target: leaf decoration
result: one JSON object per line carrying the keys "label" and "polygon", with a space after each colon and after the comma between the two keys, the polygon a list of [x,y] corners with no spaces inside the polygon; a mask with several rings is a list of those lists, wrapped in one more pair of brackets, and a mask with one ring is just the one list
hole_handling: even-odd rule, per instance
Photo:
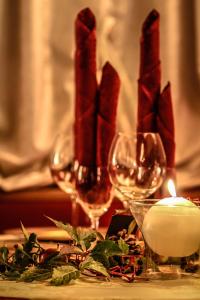
{"label": "leaf decoration", "polygon": [[51,218],[47,216],[47,218],[53,222],[58,228],[65,230],[72,240],[75,242],[76,246],[80,247],[83,250],[81,251],[85,251],[87,250],[91,247],[91,243],[96,240],[97,236],[97,233],[93,230],[85,230],[80,228],[76,228],[72,226],[69,224],[64,224],[64,223]]}
{"label": "leaf decoration", "polygon": [[12,280],[16,280],[19,279],[19,278],[21,275],[19,271],[15,270],[11,270],[7,271],[7,269],[2,276],[4,279]]}
{"label": "leaf decoration", "polygon": [[91,243],[95,241],[97,237],[97,235],[95,231],[91,230],[87,230],[87,231],[83,229],[79,228],[77,229],[77,233],[80,245],[83,250],[84,251],[88,250],[91,246]]}
{"label": "leaf decoration", "polygon": [[50,248],[46,250],[40,255],[40,264],[42,265],[46,265],[44,264],[51,266],[49,265],[54,266],[61,263],[60,262],[60,261],[64,262],[63,261],[62,257],[59,252],[55,249]]}
{"label": "leaf decoration", "polygon": [[97,238],[101,241],[105,240],[104,239],[103,235],[99,232],[97,230],[96,232]]}
{"label": "leaf decoration", "polygon": [[69,224],[64,224],[63,222],[59,221],[56,220],[47,216],[46,216],[49,220],[53,222],[59,229],[65,230],[72,240],[76,242],[77,245],[79,242],[79,240],[76,228]]}
{"label": "leaf decoration", "polygon": [[[35,233],[28,234],[22,223],[21,226],[24,236],[24,243],[15,244],[13,251],[9,252],[8,248],[4,246],[0,248],[0,278],[10,280],[17,280],[29,282],[36,280],[40,281],[47,280],[53,285],[64,285],[70,283],[72,279],[78,279],[81,273],[86,276],[100,276],[106,278],[117,276],[132,282],[135,275],[140,275],[143,270],[144,263],[143,259],[144,251],[143,247],[136,243],[136,236],[130,232],[128,238],[126,228],[110,238],[106,239],[99,233],[93,230],[87,230],[73,227],[69,224],[65,224],[49,217],[46,217],[50,220],[59,228],[64,229],[71,239],[69,244],[62,247],[50,248],[43,248],[38,241]],[[134,224],[128,229],[130,230],[134,228]]]}
{"label": "leaf decoration", "polygon": [[[14,252],[12,257],[13,257],[12,261],[15,268],[15,265],[22,270],[31,264],[37,264],[37,259],[40,254],[43,250],[43,249],[39,244],[37,240],[37,236],[35,233],[31,233],[28,238],[28,240],[25,240],[25,243],[21,245],[22,244],[19,244],[15,245],[15,252]],[[35,252],[33,251],[37,251],[37,253]]]}
{"label": "leaf decoration", "polygon": [[8,257],[9,251],[7,247],[3,246],[1,247],[0,248],[0,262],[2,263],[6,263],[8,259]]}
{"label": "leaf decoration", "polygon": [[72,245],[65,245],[60,249],[60,253],[61,255],[76,254],[82,254],[83,252],[81,249],[76,246]]}
{"label": "leaf decoration", "polygon": [[123,253],[122,252],[118,245],[113,241],[111,240],[105,240],[100,243],[97,244],[92,251],[92,254],[99,253],[104,253],[107,257],[115,255],[119,255]]}
{"label": "leaf decoration", "polygon": [[24,268],[32,263],[33,263],[33,261],[32,257],[28,254],[20,247],[18,247],[15,251],[13,258],[13,263],[18,266],[18,268],[24,269]]}
{"label": "leaf decoration", "polygon": [[99,273],[105,276],[105,277],[109,277],[109,275],[106,269],[103,265],[103,264],[93,259],[92,257],[88,256],[85,260],[85,261],[80,264],[80,269],[81,271],[85,270],[85,269],[94,271]]}
{"label": "leaf decoration", "polygon": [[31,233],[28,238],[23,245],[23,250],[28,253],[30,253],[36,245],[37,243],[37,235],[35,233]]}
{"label": "leaf decoration", "polygon": [[32,267],[31,267],[22,273],[22,274],[19,279],[19,281],[31,282],[35,280],[39,281],[49,279],[51,277],[52,273],[50,270],[46,269],[38,268],[34,266]]}
{"label": "leaf decoration", "polygon": [[75,268],[76,267],[69,265],[65,265],[67,266],[61,266],[53,269],[52,280],[49,282],[53,285],[57,285],[55,286],[61,285],[65,285],[69,283],[72,280],[79,278],[80,274],[79,270]]}
{"label": "leaf decoration", "polygon": [[127,255],[129,252],[129,246],[121,237],[118,241],[118,243],[119,247],[124,255]]}
{"label": "leaf decoration", "polygon": [[20,220],[21,227],[25,240],[28,240],[29,238],[29,234],[21,221]]}
{"label": "leaf decoration", "polygon": [[113,241],[109,240],[105,240],[97,244],[91,252],[91,256],[97,261],[101,262],[105,267],[109,267],[110,263],[109,262],[109,257],[116,255],[122,255],[122,252],[118,244],[117,244]]}
{"label": "leaf decoration", "polygon": [[128,230],[128,234],[127,232],[128,236],[133,232],[137,225],[137,224],[134,218],[129,225]]}

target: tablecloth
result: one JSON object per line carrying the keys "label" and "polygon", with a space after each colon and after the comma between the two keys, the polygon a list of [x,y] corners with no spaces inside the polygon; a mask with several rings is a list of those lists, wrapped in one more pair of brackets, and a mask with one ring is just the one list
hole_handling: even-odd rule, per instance
{"label": "tablecloth", "polygon": [[11,297],[40,300],[52,299],[61,300],[77,300],[81,299],[86,300],[143,300],[143,299],[148,300],[195,300],[200,299],[200,279],[187,279],[159,281],[145,282],[139,282],[127,283],[120,280],[112,280],[108,282],[87,278],[82,278],[66,286],[51,286],[46,283],[39,283],[35,282],[31,283],[4,281],[0,280],[0,297]]}

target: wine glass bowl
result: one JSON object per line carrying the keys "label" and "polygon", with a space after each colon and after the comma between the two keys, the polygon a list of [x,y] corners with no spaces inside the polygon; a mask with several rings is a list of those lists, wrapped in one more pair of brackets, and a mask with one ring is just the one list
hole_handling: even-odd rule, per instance
{"label": "wine glass bowl", "polygon": [[166,166],[166,159],[164,149],[159,134],[155,133],[137,133],[130,135],[123,133],[119,133],[114,137],[109,154],[109,161],[108,165],[110,177],[113,186],[125,196],[125,200],[143,199],[148,197],[154,193],[161,185],[164,178]]}
{"label": "wine glass bowl", "polygon": [[77,196],[78,202],[89,217],[91,221],[91,225],[93,229],[98,229],[99,223],[99,219],[109,208],[111,204],[112,200],[112,186],[110,182],[107,167],[88,167],[79,165],[75,173],[75,177]]}
{"label": "wine glass bowl", "polygon": [[72,137],[67,134],[66,132],[62,132],[56,137],[52,150],[50,160],[50,169],[52,177],[54,181],[58,186],[58,187],[66,193],[71,196],[76,193],[75,189],[74,180],[75,180],[74,171],[76,167],[76,162],[74,161],[73,146],[73,141]]}

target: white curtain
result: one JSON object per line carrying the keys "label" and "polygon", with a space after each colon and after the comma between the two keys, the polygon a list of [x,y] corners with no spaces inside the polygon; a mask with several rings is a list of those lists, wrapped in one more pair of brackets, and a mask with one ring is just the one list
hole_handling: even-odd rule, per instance
{"label": "white curtain", "polygon": [[90,7],[96,16],[97,22],[97,54],[98,76],[102,66],[108,59],[118,71],[122,82],[118,111],[118,129],[126,131],[134,130],[136,121],[137,99],[137,82],[139,70],[139,42],[142,24],[148,13],[154,8],[160,12],[160,44],[162,68],[162,88],[169,79],[172,85],[172,91],[176,136],[176,155],[177,181],[179,189],[200,186],[200,75],[200,21],[198,17],[200,13],[200,1],[192,0],[89,0],[0,0],[0,188],[7,191],[34,186],[48,185],[51,181],[48,164],[49,156],[54,139],[58,132],[64,129],[71,133],[73,124],[74,102],[74,21],[78,12],[85,7]]}

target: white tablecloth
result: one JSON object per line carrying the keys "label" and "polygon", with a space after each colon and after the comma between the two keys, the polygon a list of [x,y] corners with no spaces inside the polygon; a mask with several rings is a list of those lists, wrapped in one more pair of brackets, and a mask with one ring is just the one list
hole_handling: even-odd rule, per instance
{"label": "white tablecloth", "polygon": [[195,300],[200,299],[200,279],[174,280],[137,283],[126,283],[119,280],[113,280],[110,282],[104,282],[88,278],[84,279],[80,279],[70,285],[57,287],[48,285],[47,283],[31,283],[4,281],[0,281],[0,297],[16,297],[30,299],[34,299],[79,300],[81,299],[86,300],[131,300],[129,299],[136,300],[170,300]]}

